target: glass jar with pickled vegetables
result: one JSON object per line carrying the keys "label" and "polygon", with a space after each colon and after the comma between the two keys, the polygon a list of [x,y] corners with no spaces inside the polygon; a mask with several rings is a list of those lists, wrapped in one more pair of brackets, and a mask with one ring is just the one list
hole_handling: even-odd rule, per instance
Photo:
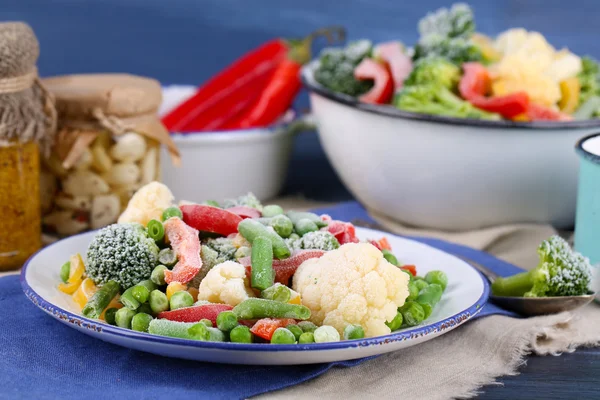
{"label": "glass jar with pickled vegetables", "polygon": [[36,36],[28,25],[20,22],[0,23],[0,108],[0,209],[2,213],[0,235],[0,271],[20,268],[27,259],[31,255],[41,247],[40,186],[39,166],[41,149],[43,154],[47,154],[51,146],[56,122],[56,113],[51,98],[40,83],[35,65],[39,55],[39,46]]}
{"label": "glass jar with pickled vegetables", "polygon": [[58,116],[58,130],[51,156],[43,162],[42,172],[43,184],[41,194],[44,232],[62,237],[115,223],[131,197],[138,188],[152,181],[159,180],[160,165],[159,146],[166,145],[174,160],[178,162],[178,151],[156,113],[161,102],[161,87],[157,81],[137,76],[121,74],[92,74],[54,77],[42,80],[44,84],[55,97]]}

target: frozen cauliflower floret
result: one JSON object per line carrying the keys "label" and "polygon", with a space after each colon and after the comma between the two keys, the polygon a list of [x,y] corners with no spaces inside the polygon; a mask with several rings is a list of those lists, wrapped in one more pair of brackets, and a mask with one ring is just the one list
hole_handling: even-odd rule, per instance
{"label": "frozen cauliflower floret", "polygon": [[136,222],[146,226],[151,219],[161,220],[162,212],[173,204],[174,199],[173,195],[167,186],[161,183],[154,181],[140,188],[131,198],[126,209],[119,218],[118,223]]}
{"label": "frozen cauliflower floret", "polygon": [[208,301],[212,303],[223,303],[235,306],[250,297],[256,297],[250,288],[246,273],[245,267],[238,263],[231,261],[227,261],[213,267],[207,274],[200,284],[199,289],[198,299]]}
{"label": "frozen cauliflower floret", "polygon": [[403,305],[408,295],[408,275],[387,261],[376,247],[368,243],[349,243],[327,253],[320,258],[307,260],[298,269],[293,278],[293,289],[300,293],[303,304],[311,310],[311,321],[319,325],[332,325],[342,334],[345,327],[349,324],[359,324],[363,326],[367,338],[391,333],[390,328],[385,325],[385,321],[391,321],[397,313],[397,308]]}

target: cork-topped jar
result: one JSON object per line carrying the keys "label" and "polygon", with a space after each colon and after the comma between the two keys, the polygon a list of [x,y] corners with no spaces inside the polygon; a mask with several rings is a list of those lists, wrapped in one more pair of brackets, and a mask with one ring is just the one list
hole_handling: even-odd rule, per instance
{"label": "cork-topped jar", "polygon": [[40,152],[47,154],[52,143],[56,120],[56,114],[50,97],[41,84],[37,76],[36,64],[39,54],[39,46],[36,36],[28,25],[20,22],[0,23],[0,210],[2,210],[2,228],[0,232],[0,271],[20,268],[27,259],[31,255],[41,247],[40,192],[40,178],[39,174]]}
{"label": "cork-topped jar", "polygon": [[50,158],[43,163],[42,174],[42,203],[44,232],[61,236],[66,236],[115,223],[135,191],[143,185],[160,178],[159,146],[166,145],[176,163],[178,160],[178,152],[169,135],[157,116],[157,111],[162,99],[160,85],[156,80],[125,74],[92,74],[55,77],[44,79],[43,83],[54,96],[59,119],[56,141]]}

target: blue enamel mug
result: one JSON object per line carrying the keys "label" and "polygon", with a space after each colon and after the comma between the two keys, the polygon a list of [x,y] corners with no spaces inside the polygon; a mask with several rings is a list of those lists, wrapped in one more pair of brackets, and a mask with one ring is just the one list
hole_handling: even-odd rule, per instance
{"label": "blue enamel mug", "polygon": [[581,139],[576,146],[576,150],[580,158],[579,186],[578,191],[576,224],[575,235],[575,249],[590,259],[592,265],[596,265],[600,264],[600,134],[595,134]]}

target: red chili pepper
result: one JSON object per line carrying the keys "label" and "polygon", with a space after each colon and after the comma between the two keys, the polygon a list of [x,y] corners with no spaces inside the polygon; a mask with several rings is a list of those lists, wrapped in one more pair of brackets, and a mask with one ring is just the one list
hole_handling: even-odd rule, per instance
{"label": "red chili pepper", "polygon": [[180,207],[183,215],[183,221],[190,226],[200,231],[216,233],[226,236],[237,232],[237,226],[243,220],[240,216],[230,211],[207,205],[184,205]]}
{"label": "red chili pepper", "polygon": [[388,64],[381,63],[369,58],[365,58],[361,62],[354,70],[354,75],[357,80],[374,80],[374,86],[366,93],[360,96],[359,99],[363,102],[375,104],[384,104],[389,103],[394,91],[394,83]]}
{"label": "red chili pepper", "polygon": [[302,66],[312,58],[310,48],[313,40],[319,36],[326,36],[331,44],[334,40],[334,33],[340,41],[344,39],[345,31],[340,27],[330,27],[317,30],[301,41],[294,40],[288,41],[289,48],[286,59],[281,62],[267,85],[256,102],[238,119],[232,124],[228,124],[227,128],[245,128],[269,126],[278,120],[290,107],[301,87],[299,73]]}
{"label": "red chili pepper", "polygon": [[250,218],[259,218],[263,215],[260,211],[255,208],[246,206],[236,206],[228,208],[226,210],[235,214],[239,216],[243,219]]}
{"label": "red chili pepper", "polygon": [[220,312],[232,310],[232,306],[225,304],[203,304],[205,305],[194,306],[182,308],[170,311],[165,311],[158,314],[158,318],[181,322],[198,322],[203,319],[209,319],[216,327],[216,318]]}
{"label": "red chili pepper", "polygon": [[285,57],[288,51],[288,46],[283,40],[275,39],[247,53],[224,70],[199,87],[198,91],[190,98],[163,117],[162,121],[169,131],[178,131],[182,132],[196,130],[217,129],[253,101],[273,75],[274,71]]}
{"label": "red chili pepper", "polygon": [[401,269],[406,271],[413,275],[413,276],[417,276],[417,272],[416,267],[415,265],[404,265],[400,267]]}
{"label": "red chili pepper", "polygon": [[483,110],[500,114],[506,118],[511,119],[520,114],[526,112],[529,106],[529,96],[524,92],[518,92],[503,96],[486,97],[491,83],[491,79],[487,70],[482,64],[473,62],[463,64],[464,74],[459,84],[459,91],[462,97],[478,108]]}

